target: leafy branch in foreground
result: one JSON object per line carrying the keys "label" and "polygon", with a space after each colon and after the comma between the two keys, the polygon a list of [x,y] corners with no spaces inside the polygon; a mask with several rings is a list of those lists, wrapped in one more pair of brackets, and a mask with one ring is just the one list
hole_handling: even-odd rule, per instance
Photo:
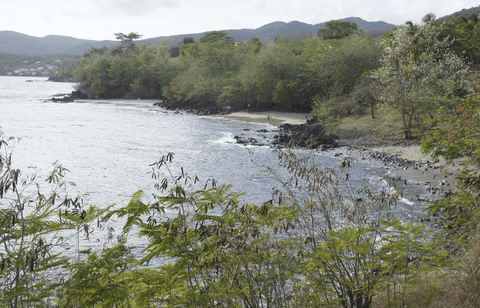
{"label": "leafy branch in foreground", "polygon": [[[74,199],[63,197],[67,184],[61,180],[68,169],[56,164],[44,183],[38,182],[37,174],[25,175],[18,169],[13,167],[12,151],[14,138],[5,139],[4,135],[0,131],[0,307],[19,307],[48,306],[53,297],[61,277],[61,267],[68,262],[68,258],[62,254],[62,246],[68,243],[69,238],[64,236],[66,231],[74,229],[85,223],[85,212],[79,199]],[[101,212],[92,207],[88,211],[90,216],[98,216]],[[44,190],[49,191],[46,195]]]}
{"label": "leafy branch in foreground", "polygon": [[[315,155],[301,155],[289,150],[279,152],[279,156],[285,168],[289,171],[287,177],[282,177],[276,173],[282,188],[276,191],[276,197],[281,199],[295,209],[294,223],[295,228],[290,235],[301,242],[300,248],[304,256],[300,269],[303,276],[302,301],[305,305],[341,307],[371,307],[375,296],[390,290],[392,285],[398,284],[403,278],[403,288],[394,289],[394,296],[386,299],[388,305],[405,304],[412,285],[419,282],[421,274],[434,270],[444,265],[445,253],[431,239],[431,235],[423,232],[423,224],[401,222],[390,213],[396,205],[400,195],[387,184],[381,186],[353,183],[349,175],[350,166],[355,162],[347,158],[334,168],[326,168],[315,162]],[[431,258],[437,262],[423,262]]]}
{"label": "leafy branch in foreground", "polygon": [[[258,204],[241,204],[240,193],[232,191],[231,185],[220,185],[211,178],[201,189],[199,179],[188,174],[181,168],[179,173],[172,172],[173,154],[169,153],[152,166],[152,177],[160,180],[156,186],[160,194],[153,203],[143,203],[143,191],[136,192],[127,206],[119,209],[85,209],[79,199],[59,198],[66,185],[61,181],[66,169],[58,165],[47,179],[52,191],[48,198],[40,192],[40,184],[31,189],[35,176],[24,179],[19,171],[12,168],[10,154],[1,155],[0,187],[2,192],[1,215],[1,304],[6,307],[50,306],[55,303],[62,307],[206,307],[290,307],[309,306],[332,307],[372,307],[375,301],[388,306],[405,306],[414,301],[418,303],[420,297],[413,292],[418,285],[424,284],[427,274],[445,266],[447,255],[418,222],[402,222],[391,215],[391,209],[397,205],[399,194],[388,186],[359,186],[348,176],[352,160],[342,160],[338,166],[326,168],[315,162],[316,156],[289,149],[277,152],[285,172],[268,171],[279,180],[280,188],[273,191],[272,199]],[[125,219],[123,238],[115,245],[98,252],[79,250],[78,237],[80,232],[90,233],[94,222],[102,224],[115,215]],[[63,232],[74,229],[77,236],[77,254],[85,257],[71,263],[58,247],[68,241]],[[127,242],[144,236],[148,241],[141,256],[135,256]],[[435,284],[430,284],[421,302],[427,304],[440,292]],[[6,150],[7,142],[1,142],[2,150]],[[102,221],[97,219],[108,210]]]}
{"label": "leafy branch in foreground", "polygon": [[480,97],[478,94],[469,97],[457,105],[454,112],[449,112],[445,108],[441,108],[439,116],[434,119],[437,125],[432,134],[423,140],[422,149],[424,153],[432,153],[433,158],[443,157],[451,164],[461,164],[466,167],[456,175],[460,185],[444,196],[435,201],[430,207],[430,214],[444,217],[443,223],[447,229],[453,231],[451,235],[466,239],[470,237],[471,231],[476,229],[480,220],[479,204],[480,182],[480,176],[479,171],[480,161]]}
{"label": "leafy branch in foreground", "polygon": [[[126,218],[124,230],[129,235],[134,227],[139,230],[138,236],[149,238],[143,255],[136,263],[130,258],[127,246],[118,245],[112,252],[91,256],[85,265],[72,265],[74,276],[93,265],[96,280],[89,286],[85,273],[76,277],[76,282],[68,286],[63,296],[75,298],[80,306],[83,298],[96,298],[95,303],[103,307],[152,306],[173,307],[177,306],[194,307],[212,305],[218,307],[296,307],[300,306],[343,307],[372,307],[375,296],[382,294],[386,306],[405,305],[414,298],[411,291],[424,280],[425,274],[444,266],[446,255],[418,223],[398,221],[389,212],[396,205],[399,195],[387,186],[356,188],[349,181],[348,170],[352,162],[346,159],[339,166],[328,169],[314,163],[314,155],[302,157],[287,149],[278,154],[288,173],[287,179],[276,173],[283,187],[274,192],[272,199],[259,205],[239,203],[240,193],[232,192],[230,185],[212,185],[199,190],[193,189],[199,178],[191,178],[182,168],[180,174],[174,174],[169,167],[173,158],[172,154],[162,157],[153,167],[152,175],[161,180],[157,187],[162,194],[153,204],[142,203],[142,191],[136,193],[128,205],[109,214]],[[110,303],[92,288],[95,284],[96,290],[117,291],[110,298]],[[161,261],[158,269],[140,267]],[[120,252],[114,261],[107,254]],[[435,285],[430,285],[430,294],[436,294]],[[86,290],[85,297],[78,291],[82,289]]]}

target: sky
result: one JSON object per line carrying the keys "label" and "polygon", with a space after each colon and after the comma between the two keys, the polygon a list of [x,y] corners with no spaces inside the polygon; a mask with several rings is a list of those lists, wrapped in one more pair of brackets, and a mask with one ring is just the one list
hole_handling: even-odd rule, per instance
{"label": "sky", "polygon": [[313,24],[349,17],[359,17],[367,21],[383,21],[396,25],[401,25],[408,21],[419,24],[426,14],[434,13],[438,18],[463,9],[479,6],[479,0],[322,0],[160,0],[0,0],[0,31],[5,30],[14,31],[37,37],[43,37],[47,35],[60,35],[92,40],[115,40],[114,33],[126,33],[135,32],[141,34],[143,39],[181,34],[190,34],[216,30],[241,29],[255,29],[272,22],[279,21],[287,22],[296,21]]}

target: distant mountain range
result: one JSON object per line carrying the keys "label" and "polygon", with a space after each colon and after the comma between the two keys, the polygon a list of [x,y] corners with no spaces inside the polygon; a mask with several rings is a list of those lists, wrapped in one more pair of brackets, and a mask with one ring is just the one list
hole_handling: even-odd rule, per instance
{"label": "distant mountain range", "polygon": [[[12,31],[0,31],[0,53],[32,55],[60,54],[83,55],[83,53],[93,47],[98,48],[105,46],[110,48],[119,44],[119,41],[107,40],[101,41],[77,39],[72,37],[64,36],[51,35],[40,38],[27,35]],[[311,37],[316,36],[318,29],[325,27],[325,22],[314,25],[296,21],[287,23],[283,22],[273,22],[256,29],[238,29],[224,30],[227,34],[231,36],[237,41],[246,41],[256,37],[264,41],[272,41],[279,36],[304,36]],[[363,29],[375,36],[381,35],[384,31],[390,30],[396,26],[382,21],[369,22],[357,17],[349,17],[341,20],[353,22],[357,24],[359,28]],[[159,45],[162,40],[169,38],[172,45],[178,44],[185,37],[191,37],[198,41],[206,32],[197,33],[157,37],[135,41],[138,43],[147,42],[154,46]]]}
{"label": "distant mountain range", "polygon": [[[120,42],[111,40],[98,41],[94,40],[84,40],[66,36],[49,35],[42,38],[35,37],[11,31],[0,31],[0,53],[31,55],[64,54],[77,55],[81,55],[93,47],[98,48],[105,46],[109,48],[116,46]],[[274,41],[276,37],[282,36],[309,37],[314,37],[319,29],[325,27],[326,22],[313,25],[297,21],[293,21],[287,23],[279,21],[267,24],[257,29],[238,29],[224,30],[227,34],[231,36],[237,41],[246,41],[256,37],[264,41]],[[382,21],[370,22],[357,17],[350,17],[340,20],[353,22],[373,36],[378,37],[384,32],[392,29],[397,26]],[[192,37],[197,42],[206,32],[198,33],[169,36],[163,36],[135,41],[139,43],[147,42],[154,46],[159,45],[162,40],[169,38],[172,45],[178,44],[185,37]],[[473,13],[480,14],[480,5],[469,9],[465,9],[447,16],[442,17],[439,19],[446,19],[450,17],[458,17],[459,15],[468,16]]]}

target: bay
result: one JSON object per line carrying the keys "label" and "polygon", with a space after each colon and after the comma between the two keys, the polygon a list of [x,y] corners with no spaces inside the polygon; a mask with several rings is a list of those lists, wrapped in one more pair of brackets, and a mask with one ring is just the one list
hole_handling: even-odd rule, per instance
{"label": "bay", "polygon": [[[52,163],[57,162],[70,170],[65,179],[77,184],[69,189],[70,196],[82,195],[85,203],[95,205],[101,208],[114,204],[118,207],[127,205],[132,195],[139,190],[144,190],[146,202],[153,201],[152,194],[158,193],[153,187],[157,181],[148,173],[153,170],[150,165],[169,152],[175,153],[172,172],[179,175],[181,168],[192,177],[198,176],[202,182],[213,177],[220,183],[232,183],[234,190],[247,192],[242,201],[259,204],[268,199],[273,188],[282,185],[263,171],[268,167],[279,169],[277,156],[268,144],[276,133],[276,128],[269,125],[228,120],[222,117],[200,116],[166,111],[152,105],[156,101],[116,100],[102,100],[68,103],[56,103],[49,100],[52,96],[72,92],[75,84],[46,82],[46,78],[0,77],[0,129],[5,135],[20,138],[20,142],[15,144],[13,159],[15,167],[26,173],[37,171],[44,179],[52,169]],[[358,185],[369,184],[381,185],[379,179],[389,172],[381,164],[367,160],[360,160],[350,171],[350,176]],[[398,217],[407,220],[423,215],[424,204],[413,199],[424,188],[411,185],[406,188],[405,193],[394,213]],[[329,167],[339,164],[346,149],[324,152],[302,151],[306,155],[316,154],[316,160]],[[265,146],[246,146],[238,144],[233,137],[237,136],[252,137],[265,142]],[[83,240],[82,245],[86,247],[97,247],[102,240]],[[121,228],[121,222],[112,222],[112,228],[118,232]]]}

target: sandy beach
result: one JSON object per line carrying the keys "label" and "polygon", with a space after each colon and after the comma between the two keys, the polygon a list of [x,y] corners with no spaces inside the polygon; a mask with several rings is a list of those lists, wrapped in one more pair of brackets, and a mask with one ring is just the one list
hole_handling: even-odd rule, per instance
{"label": "sandy beach", "polygon": [[234,120],[254,123],[258,123],[269,124],[275,126],[279,126],[287,123],[290,124],[305,124],[307,119],[311,119],[310,113],[291,113],[287,112],[267,111],[263,112],[236,112],[229,114],[225,115],[221,115],[221,117]]}

